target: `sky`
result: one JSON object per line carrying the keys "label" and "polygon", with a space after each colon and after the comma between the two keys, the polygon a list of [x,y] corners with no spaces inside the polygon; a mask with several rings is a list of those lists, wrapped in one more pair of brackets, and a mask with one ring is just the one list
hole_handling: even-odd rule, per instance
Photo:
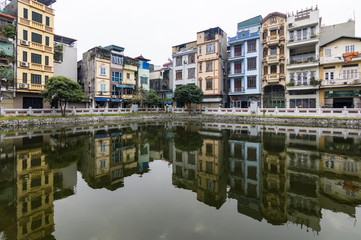
{"label": "sky", "polygon": [[82,58],[83,53],[96,46],[107,46],[111,44],[124,47],[126,56],[135,57],[142,55],[156,65],[164,65],[171,56],[171,47],[180,44],[196,40],[196,33],[214,27],[220,27],[226,32],[228,37],[236,36],[237,23],[259,15],[263,17],[272,12],[276,11],[284,13],[290,13],[318,5],[322,19],[322,24],[329,25],[345,22],[355,17],[356,23],[356,36],[361,36],[361,31],[359,21],[361,17],[361,0],[350,0],[346,2],[330,0],[304,0],[300,1],[282,0],[263,0],[247,2],[239,0],[184,0],[180,1],[162,0],[69,0],[59,0],[51,6],[55,9],[55,34],[77,39],[78,61]]}

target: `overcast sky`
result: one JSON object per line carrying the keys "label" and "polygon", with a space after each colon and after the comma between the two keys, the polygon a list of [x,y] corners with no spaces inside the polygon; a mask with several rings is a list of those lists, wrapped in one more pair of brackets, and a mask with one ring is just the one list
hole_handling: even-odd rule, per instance
{"label": "overcast sky", "polygon": [[82,53],[96,46],[118,45],[125,48],[125,55],[135,57],[141,54],[146,58],[151,59],[154,65],[163,65],[171,55],[171,47],[183,43],[196,40],[196,33],[214,27],[219,26],[227,33],[228,37],[236,35],[237,23],[259,15],[265,16],[269,13],[276,11],[286,13],[307,8],[318,5],[323,24],[329,25],[344,22],[356,15],[356,36],[361,36],[361,31],[359,22],[361,18],[361,0],[340,1],[328,0],[304,0],[300,1],[282,0],[267,0],[246,2],[239,0],[184,0],[178,1],[164,0],[58,0],[52,7],[55,9],[55,33],[61,35],[77,39],[78,60],[82,59]]}

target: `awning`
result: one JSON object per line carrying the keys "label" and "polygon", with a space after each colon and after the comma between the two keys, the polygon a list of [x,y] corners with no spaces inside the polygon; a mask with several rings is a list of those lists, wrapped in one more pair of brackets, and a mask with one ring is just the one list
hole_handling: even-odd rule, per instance
{"label": "awning", "polygon": [[110,101],[110,99],[104,98],[95,98],[95,101],[102,101],[106,102]]}
{"label": "awning", "polygon": [[121,88],[129,88],[133,89],[133,86],[125,85],[116,84],[116,87]]}
{"label": "awning", "polygon": [[168,104],[169,105],[173,103],[171,102],[164,102],[164,104]]}
{"label": "awning", "polygon": [[123,100],[119,99],[111,99],[111,102],[121,102]]}

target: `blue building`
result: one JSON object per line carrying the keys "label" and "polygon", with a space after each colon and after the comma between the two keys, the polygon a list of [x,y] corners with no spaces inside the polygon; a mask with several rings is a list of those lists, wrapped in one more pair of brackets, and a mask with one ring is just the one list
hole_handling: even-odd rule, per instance
{"label": "blue building", "polygon": [[246,108],[250,106],[251,102],[257,102],[258,106],[261,106],[261,30],[261,23],[262,17],[258,16],[239,23],[237,29],[237,35],[228,39],[228,43],[230,47],[229,63],[230,67],[229,77],[230,81],[229,98],[230,96],[230,106],[237,108]]}

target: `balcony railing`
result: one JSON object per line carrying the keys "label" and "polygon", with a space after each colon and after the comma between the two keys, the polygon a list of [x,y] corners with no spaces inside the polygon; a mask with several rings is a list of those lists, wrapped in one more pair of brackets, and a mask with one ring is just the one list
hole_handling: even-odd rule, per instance
{"label": "balcony railing", "polygon": [[299,35],[294,35],[294,36],[289,38],[288,42],[290,43],[295,42],[301,42],[314,39],[317,40],[317,35],[313,33],[314,34],[308,33],[304,35],[303,34]]}
{"label": "balcony railing", "polygon": [[344,74],[340,74],[340,77],[336,79],[330,79],[323,81],[323,84],[321,85],[352,85],[361,84],[361,81],[359,77],[359,73],[357,73],[351,78],[346,78],[342,75]]}
{"label": "balcony railing", "polygon": [[289,63],[290,65],[295,64],[299,64],[312,63],[316,63],[318,62],[316,58],[315,54],[304,54],[306,55],[292,56],[290,58]]}

